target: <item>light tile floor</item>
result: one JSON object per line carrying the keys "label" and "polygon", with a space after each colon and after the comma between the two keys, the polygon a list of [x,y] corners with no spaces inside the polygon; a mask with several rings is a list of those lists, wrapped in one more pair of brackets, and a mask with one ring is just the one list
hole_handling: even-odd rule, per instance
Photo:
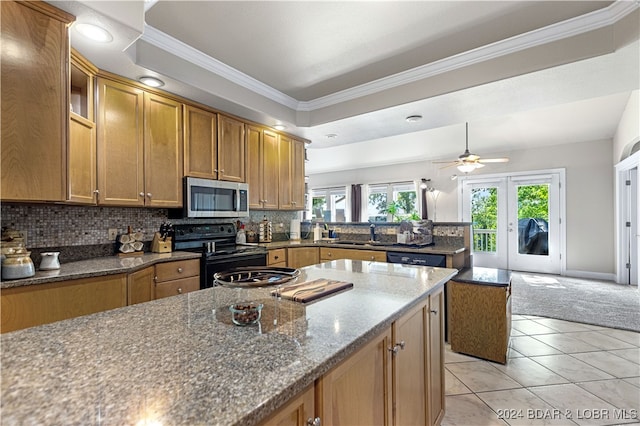
{"label": "light tile floor", "polygon": [[453,352],[447,343],[445,351],[446,414],[441,425],[544,425],[605,425],[640,424],[640,333],[534,316],[514,315],[508,361],[504,365]]}

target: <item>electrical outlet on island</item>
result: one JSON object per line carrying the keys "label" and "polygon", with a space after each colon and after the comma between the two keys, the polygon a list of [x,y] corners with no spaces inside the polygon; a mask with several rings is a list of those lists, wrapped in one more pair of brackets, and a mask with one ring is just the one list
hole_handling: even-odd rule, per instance
{"label": "electrical outlet on island", "polygon": [[109,228],[108,231],[108,240],[111,241],[115,241],[117,237],[118,231],[116,228]]}

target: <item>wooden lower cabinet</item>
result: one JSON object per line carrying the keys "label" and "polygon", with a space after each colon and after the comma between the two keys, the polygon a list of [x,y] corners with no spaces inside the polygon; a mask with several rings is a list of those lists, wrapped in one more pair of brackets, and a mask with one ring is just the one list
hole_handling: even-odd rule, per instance
{"label": "wooden lower cabinet", "polygon": [[[316,380],[315,387],[310,387],[292,399],[260,424],[266,425],[311,425],[315,424],[336,425],[439,425],[444,417],[444,335],[443,312],[444,302],[442,288],[393,323],[391,327],[370,341],[327,373]],[[315,411],[311,409],[313,396],[315,400]]]}
{"label": "wooden lower cabinet", "polygon": [[391,329],[372,340],[354,354],[323,376],[317,382],[318,403],[316,409],[322,424],[331,425],[391,425],[392,403],[391,380],[392,374],[389,348],[391,344]]}
{"label": "wooden lower cabinet", "polygon": [[444,293],[444,289],[438,291],[430,295],[429,300],[428,325],[427,353],[429,380],[428,387],[429,393],[429,424],[436,425],[440,424],[445,415],[445,406],[444,345],[445,336],[444,323],[444,308],[445,304]]}
{"label": "wooden lower cabinet", "polygon": [[362,260],[367,261],[373,261],[386,262],[386,251],[367,250],[353,249],[320,247],[320,259],[322,262],[340,259]]}
{"label": "wooden lower cabinet", "polygon": [[195,291],[200,289],[200,259],[193,259],[191,260],[186,260],[163,263],[155,265],[155,275],[154,279],[155,283],[154,298],[158,299],[190,292]]}
{"label": "wooden lower cabinet", "polygon": [[155,268],[151,266],[144,269],[129,274],[127,278],[127,304],[131,305],[150,301],[154,299],[154,286]]}
{"label": "wooden lower cabinet", "polygon": [[314,402],[315,394],[314,386],[312,385],[292,399],[284,406],[261,423],[261,425],[278,426],[313,426],[314,415],[315,411],[315,406]]}
{"label": "wooden lower cabinet", "polygon": [[283,248],[278,249],[274,249],[268,250],[267,261],[267,266],[282,267],[287,267],[287,249]]}
{"label": "wooden lower cabinet", "polygon": [[127,278],[125,274],[114,275],[20,287],[3,289],[0,293],[1,311],[1,333],[12,331],[112,309],[127,306]]}
{"label": "wooden lower cabinet", "polygon": [[299,247],[295,248],[287,248],[287,265],[292,268],[299,268],[311,265],[317,264],[319,261],[319,251],[318,247]]}

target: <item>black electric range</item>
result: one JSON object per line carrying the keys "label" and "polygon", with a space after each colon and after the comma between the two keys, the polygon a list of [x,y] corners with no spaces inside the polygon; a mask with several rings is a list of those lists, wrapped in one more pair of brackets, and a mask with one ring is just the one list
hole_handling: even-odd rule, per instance
{"label": "black electric range", "polygon": [[215,272],[221,272],[244,266],[265,266],[267,262],[267,249],[256,245],[236,244],[237,226],[232,223],[218,223],[214,224],[184,224],[174,225],[174,250],[198,252],[202,254],[201,261],[201,289],[214,286],[214,276]]}

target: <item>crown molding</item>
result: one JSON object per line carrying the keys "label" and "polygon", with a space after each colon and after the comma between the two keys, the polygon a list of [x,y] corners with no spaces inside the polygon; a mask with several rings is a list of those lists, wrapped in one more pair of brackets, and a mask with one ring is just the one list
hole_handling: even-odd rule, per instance
{"label": "crown molding", "polygon": [[295,99],[224,63],[161,31],[149,25],[145,24],[143,34],[140,39],[191,63],[262,96],[292,109],[296,110],[298,106],[299,102]]}
{"label": "crown molding", "polygon": [[618,0],[606,8],[538,29],[402,72],[309,101],[299,101],[184,43],[146,24],[141,39],[182,59],[222,77],[257,94],[294,110],[304,112],[310,112],[377,93],[479,63],[595,30],[611,25],[638,9],[640,5],[638,1]]}

